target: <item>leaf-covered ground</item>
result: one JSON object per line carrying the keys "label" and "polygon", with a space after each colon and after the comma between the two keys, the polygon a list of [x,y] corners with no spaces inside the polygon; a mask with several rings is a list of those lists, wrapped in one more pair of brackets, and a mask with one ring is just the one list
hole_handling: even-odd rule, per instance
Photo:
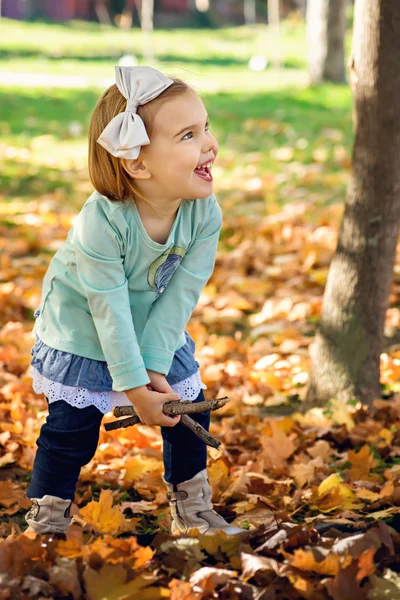
{"label": "leaf-covered ground", "polygon": [[[309,351],[320,315],[323,290],[336,240],[351,159],[351,103],[348,88],[322,87],[314,89],[287,87],[267,74],[256,75],[257,88],[206,94],[212,125],[222,146],[215,173],[216,191],[224,212],[224,226],[214,274],[203,294],[188,329],[197,341],[197,355],[209,398],[229,396],[231,402],[213,415],[211,432],[222,441],[221,451],[209,450],[209,474],[215,508],[227,519],[249,530],[249,538],[241,543],[222,534],[210,537],[195,534],[176,539],[169,535],[170,518],[162,474],[161,438],[158,428],[139,426],[109,433],[102,429],[96,457],[82,471],[73,509],[74,521],[65,540],[24,535],[24,515],[31,503],[24,497],[31,473],[37,436],[46,416],[45,400],[33,393],[27,372],[32,344],[33,313],[40,300],[41,281],[53,253],[62,242],[77,212],[90,191],[85,159],[87,123],[99,90],[2,88],[1,97],[2,158],[0,224],[0,600],[50,599],[65,600],[193,599],[310,600],[396,599],[400,597],[400,530],[399,397],[400,349],[396,335],[399,323],[399,261],[397,261],[386,324],[386,344],[382,359],[382,395],[371,410],[357,405],[344,407],[333,399],[326,409],[300,414],[310,367]],[[232,54],[232,36],[226,30],[214,52],[221,70],[234,68],[224,59]],[[212,64],[205,77],[216,85],[220,71]],[[74,40],[61,41],[70,32],[60,31],[60,52],[66,52]],[[243,48],[252,46],[249,34],[238,29]],[[190,43],[202,43],[203,32],[191,32]],[[24,36],[24,42],[34,55],[33,42]],[[188,52],[188,64],[197,54]]]}

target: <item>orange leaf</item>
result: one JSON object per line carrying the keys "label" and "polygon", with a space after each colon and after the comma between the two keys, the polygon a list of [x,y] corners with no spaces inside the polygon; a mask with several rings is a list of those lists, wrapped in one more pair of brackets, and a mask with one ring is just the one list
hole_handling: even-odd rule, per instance
{"label": "orange leaf", "polygon": [[105,534],[109,534],[113,535],[117,534],[124,521],[124,517],[119,508],[118,507],[112,508],[113,498],[112,492],[109,490],[102,490],[100,496],[99,502],[93,501],[80,510],[80,513],[85,522],[90,524],[98,533]]}
{"label": "orange leaf", "polygon": [[83,543],[83,535],[82,528],[75,525],[71,525],[67,532],[67,539],[59,541],[57,546],[57,550],[58,554],[67,558],[72,559],[80,557],[82,555]]}
{"label": "orange leaf", "polygon": [[267,464],[279,469],[284,469],[287,464],[287,460],[294,452],[296,448],[294,443],[291,438],[282,431],[275,422],[267,423],[267,426],[263,428],[262,433],[261,442],[264,450],[263,457]]}
{"label": "orange leaf", "polygon": [[341,557],[335,554],[329,554],[321,560],[317,561],[312,550],[295,549],[293,556],[287,553],[285,553],[286,558],[288,559],[291,566],[304,571],[311,571],[323,575],[335,575],[338,573],[340,566],[340,561]]}
{"label": "orange leaf", "polygon": [[29,509],[31,505],[31,501],[27,498],[24,491],[16,484],[10,481],[2,481],[0,484],[0,505],[9,508],[15,504],[25,509]]}
{"label": "orange leaf", "polygon": [[379,495],[381,499],[384,498],[392,496],[394,492],[394,485],[392,481],[389,481],[385,483],[385,484],[382,488]]}
{"label": "orange leaf", "polygon": [[109,535],[107,535],[102,538],[98,538],[91,544],[85,548],[85,555],[90,554],[94,552],[100,556],[106,563],[115,564],[127,562],[132,568],[140,568],[153,558],[154,552],[150,547],[143,547],[138,544],[136,538],[132,537],[128,539],[116,539]]}
{"label": "orange leaf", "polygon": [[364,480],[368,480],[370,477],[370,472],[372,468],[376,465],[376,461],[371,453],[368,445],[364,445],[361,450],[357,453],[351,449],[348,453],[348,459],[352,465],[350,472],[350,477],[352,481]]}
{"label": "orange leaf", "polygon": [[254,370],[250,372],[250,376],[251,380],[255,382],[259,381],[265,385],[273,389],[278,391],[282,389],[282,381],[273,373],[269,371],[254,371]]}
{"label": "orange leaf", "polygon": [[377,548],[371,548],[366,550],[362,553],[358,559],[358,565],[360,569],[357,574],[356,579],[359,582],[365,577],[369,576],[375,572],[374,557]]}

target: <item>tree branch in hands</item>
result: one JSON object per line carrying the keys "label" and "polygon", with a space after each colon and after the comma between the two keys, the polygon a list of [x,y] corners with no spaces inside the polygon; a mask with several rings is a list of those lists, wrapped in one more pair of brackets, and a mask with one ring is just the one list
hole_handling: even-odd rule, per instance
{"label": "tree branch in hands", "polygon": [[[215,448],[219,447],[221,443],[198,423],[188,416],[188,414],[210,410],[216,410],[226,405],[229,400],[228,396],[227,397],[194,403],[190,401],[180,400],[169,401],[162,405],[162,411],[164,415],[181,415],[181,423],[187,427],[202,439],[206,444]],[[143,422],[136,411],[134,406],[123,406],[114,408],[114,416],[118,417],[126,415],[132,415],[127,418],[111,422],[105,424],[105,429],[108,431],[130,426]],[[178,421],[173,421],[174,426]]]}

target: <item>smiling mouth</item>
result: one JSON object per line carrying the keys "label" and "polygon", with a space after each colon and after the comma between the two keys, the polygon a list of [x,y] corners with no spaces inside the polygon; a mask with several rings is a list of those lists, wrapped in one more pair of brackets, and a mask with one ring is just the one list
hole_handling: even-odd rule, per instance
{"label": "smiling mouth", "polygon": [[201,165],[194,170],[195,174],[199,177],[209,182],[213,181],[213,178],[211,172],[213,161],[208,161],[208,162]]}

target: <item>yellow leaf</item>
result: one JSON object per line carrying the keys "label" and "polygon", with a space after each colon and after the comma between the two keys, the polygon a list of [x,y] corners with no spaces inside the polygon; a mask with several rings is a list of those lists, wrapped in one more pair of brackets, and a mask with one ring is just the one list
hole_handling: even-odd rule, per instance
{"label": "yellow leaf", "polygon": [[318,494],[321,496],[325,493],[329,491],[344,481],[340,475],[341,474],[333,473],[324,480],[323,480],[318,488]]}
{"label": "yellow leaf", "polygon": [[210,485],[212,489],[217,489],[218,487],[225,488],[228,483],[229,477],[229,469],[224,460],[222,459],[218,459],[211,464],[208,470],[208,476]]}
{"label": "yellow leaf", "polygon": [[343,497],[339,486],[336,486],[325,493],[322,497],[318,499],[315,508],[314,506],[310,507],[318,509],[322,512],[329,512],[337,509],[343,507]]}
{"label": "yellow leaf", "polygon": [[296,424],[295,422],[291,417],[287,416],[280,419],[275,422],[277,429],[278,429],[285,432],[286,434],[290,433],[294,428],[295,430]]}
{"label": "yellow leaf", "polygon": [[393,432],[386,428],[383,428],[379,433],[379,437],[381,437],[386,444],[387,445],[391,445],[393,440],[394,434]]}
{"label": "yellow leaf", "polygon": [[119,508],[118,507],[112,508],[113,498],[112,492],[109,490],[102,490],[100,496],[99,502],[93,501],[80,510],[83,519],[93,527],[97,533],[114,535],[117,534],[124,521],[124,517]]}
{"label": "yellow leaf", "polygon": [[348,485],[344,484],[340,474],[332,474],[321,483],[318,489],[318,496],[317,505],[321,512],[329,512],[338,508],[349,510],[364,507],[363,503],[357,502],[357,495],[352,491]]}
{"label": "yellow leaf", "polygon": [[357,497],[355,493],[351,490],[349,486],[345,484],[340,484],[339,488],[343,498],[343,502],[342,507],[344,510],[348,510],[357,509],[363,508],[364,504],[357,501]]}
{"label": "yellow leaf", "polygon": [[357,497],[363,500],[365,500],[369,502],[373,502],[377,501],[380,497],[380,494],[372,491],[365,488],[358,488],[356,492]]}
{"label": "yellow leaf", "polygon": [[86,566],[84,573],[85,588],[88,596],[88,600],[138,600],[158,600],[162,598],[169,598],[170,592],[165,588],[155,587],[151,587],[152,579],[139,576],[126,583],[127,575],[127,571],[120,565],[112,565],[104,564],[98,571]]}
{"label": "yellow leaf", "polygon": [[209,555],[214,556],[220,555],[222,551],[228,557],[240,555],[239,549],[241,542],[240,536],[236,536],[228,535],[224,530],[218,530],[213,536],[207,535],[199,534],[198,538],[200,543],[200,547],[205,550]]}
{"label": "yellow leaf", "polygon": [[154,457],[148,457],[140,455],[137,455],[126,461],[126,466],[125,481],[135,481],[139,479],[149,472],[156,471],[162,471],[162,462]]}
{"label": "yellow leaf", "polygon": [[332,399],[330,403],[332,416],[331,417],[334,423],[341,425],[345,424],[349,432],[355,427],[355,424],[347,404],[341,401],[336,399]]}
{"label": "yellow leaf", "polygon": [[400,512],[400,507],[394,506],[393,506],[383,510],[372,512],[371,512],[365,515],[366,518],[371,518],[375,520],[379,520],[386,519],[390,517],[394,514],[399,514]]}

